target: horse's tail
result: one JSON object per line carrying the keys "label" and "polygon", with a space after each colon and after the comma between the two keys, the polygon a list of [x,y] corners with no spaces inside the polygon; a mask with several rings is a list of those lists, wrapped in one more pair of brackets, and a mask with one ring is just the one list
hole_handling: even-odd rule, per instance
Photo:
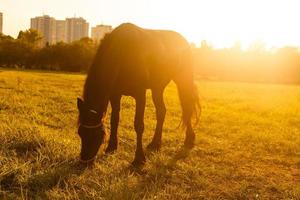
{"label": "horse's tail", "polygon": [[181,60],[183,62],[178,62],[183,65],[181,69],[183,71],[179,71],[175,80],[173,81],[176,83],[178,91],[180,102],[182,109],[182,120],[183,124],[182,124],[184,127],[191,126],[193,116],[194,117],[195,117],[196,124],[199,122],[200,118],[201,111],[201,107],[198,93],[197,88],[194,82],[193,68],[193,64],[191,55],[189,54],[185,54]]}

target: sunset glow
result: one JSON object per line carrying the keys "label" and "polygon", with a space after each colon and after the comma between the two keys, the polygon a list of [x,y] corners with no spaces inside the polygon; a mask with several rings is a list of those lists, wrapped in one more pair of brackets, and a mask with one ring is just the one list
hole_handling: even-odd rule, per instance
{"label": "sunset glow", "polygon": [[262,41],[268,47],[278,47],[287,45],[300,46],[300,31],[299,24],[300,18],[299,3],[294,0],[263,1],[255,0],[230,0],[226,1],[214,0],[190,0],[186,1],[180,0],[166,0],[162,1],[156,0],[131,0],[127,1],[117,0],[106,1],[102,0],[76,0],[71,3],[69,1],[49,0],[42,1],[30,0],[25,1],[13,0],[1,0],[0,11],[4,13],[4,33],[16,36],[19,30],[29,29],[30,18],[38,15],[47,14],[59,19],[76,15],[86,18],[90,23],[90,27],[102,23],[111,25],[115,27],[121,23],[129,21],[143,27],[157,29],[172,29],[178,31],[184,35],[189,41],[199,45],[202,40],[206,40],[215,47],[219,48],[232,46],[237,42],[241,43],[242,47],[247,47],[252,43],[256,41]]}
{"label": "sunset glow", "polygon": [[126,200],[143,199],[187,199],[300,199],[300,0],[0,0],[0,199],[122,199]]}

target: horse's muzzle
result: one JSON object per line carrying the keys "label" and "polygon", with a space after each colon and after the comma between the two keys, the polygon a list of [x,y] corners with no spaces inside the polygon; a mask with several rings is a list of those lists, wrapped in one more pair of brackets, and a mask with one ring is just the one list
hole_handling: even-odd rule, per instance
{"label": "horse's muzzle", "polygon": [[78,132],[81,139],[81,144],[80,161],[83,163],[88,163],[93,162],[103,141],[106,134],[104,133],[106,132],[101,129],[87,129],[83,127],[80,126]]}

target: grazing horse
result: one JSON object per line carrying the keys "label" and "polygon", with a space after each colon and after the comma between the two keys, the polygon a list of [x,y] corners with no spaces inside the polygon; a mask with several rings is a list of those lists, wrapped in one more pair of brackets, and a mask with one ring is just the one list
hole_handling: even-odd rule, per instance
{"label": "grazing horse", "polygon": [[163,99],[163,93],[165,88],[172,79],[177,86],[182,109],[182,118],[183,124],[186,129],[185,147],[191,148],[194,144],[195,136],[191,123],[192,116],[199,107],[198,94],[194,83],[192,61],[192,56],[189,44],[180,34],[172,31],[143,29],[133,24],[125,23],[117,27],[102,40],[88,73],[84,87],[83,99],[77,98],[77,104],[79,111],[79,123],[78,132],[81,139],[81,151],[80,158],[82,162],[88,163],[93,161],[106,135],[103,123],[108,104],[110,102],[112,109],[110,124],[111,128],[110,137],[106,153],[116,151],[118,144],[117,132],[119,120],[120,102],[122,95],[132,96],[136,102],[134,126],[137,136],[136,150],[133,165],[137,166],[145,163],[145,159],[142,142],[142,137],[144,129],[144,114],[146,98],[146,90],[151,89],[152,93],[152,97],[156,110],[156,114],[157,122],[154,136],[148,148],[153,150],[157,150],[161,147],[162,130],[166,112],[166,108]]}

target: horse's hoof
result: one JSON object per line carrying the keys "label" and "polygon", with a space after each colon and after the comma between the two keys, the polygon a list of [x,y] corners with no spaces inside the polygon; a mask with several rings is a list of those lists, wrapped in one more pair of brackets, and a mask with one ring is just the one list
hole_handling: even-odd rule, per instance
{"label": "horse's hoof", "polygon": [[188,149],[192,149],[194,147],[195,143],[195,134],[190,134],[192,135],[188,135],[185,139],[184,143],[184,147]]}
{"label": "horse's hoof", "polygon": [[146,161],[145,157],[141,158],[135,158],[133,162],[130,164],[134,167],[139,168],[145,165]]}
{"label": "horse's hoof", "polygon": [[185,141],[184,146],[184,148],[189,149],[191,149],[195,146],[194,141]]}
{"label": "horse's hoof", "polygon": [[160,143],[152,142],[148,144],[147,149],[151,151],[159,151],[161,147],[161,144]]}
{"label": "horse's hoof", "polygon": [[95,163],[95,159],[87,160],[87,161],[79,159],[78,166],[78,167],[82,169],[85,168],[90,168],[94,167]]}
{"label": "horse's hoof", "polygon": [[107,147],[106,151],[105,149],[105,154],[112,154],[116,152],[117,151],[117,147]]}

